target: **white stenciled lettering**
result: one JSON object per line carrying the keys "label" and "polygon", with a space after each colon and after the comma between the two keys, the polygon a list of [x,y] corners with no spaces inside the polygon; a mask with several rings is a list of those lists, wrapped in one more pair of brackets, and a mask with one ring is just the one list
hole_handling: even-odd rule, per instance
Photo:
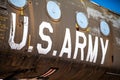
{"label": "white stenciled lettering", "polygon": [[[65,52],[68,56],[67,57],[67,58],[71,58],[71,38],[70,31],[67,27],[64,39],[64,43],[63,44],[62,49],[59,56],[62,57]],[[68,47],[66,47],[67,45],[68,43]]]}
{"label": "white stenciled lettering", "polygon": [[104,47],[104,43],[102,42],[104,42],[102,38],[100,38],[101,45],[102,49],[102,57],[101,64],[103,64],[105,60],[106,53],[108,48],[109,40],[106,40],[105,45]]}
{"label": "white stenciled lettering", "polygon": [[[109,43],[109,40],[102,40],[105,38],[100,38],[97,36],[95,36],[95,37],[90,34],[86,34],[85,36],[85,33],[80,31],[76,31],[75,37],[76,35],[75,41],[72,42],[71,34],[73,34],[75,33],[71,33],[71,32],[70,28],[65,28],[65,34],[61,36],[64,36],[64,38],[62,46],[58,46],[57,48],[61,47],[61,51],[57,51],[59,50],[57,49],[54,50],[54,46],[52,49],[52,46],[53,42],[51,36],[47,35],[44,30],[49,30],[46,32],[52,34],[54,32],[53,29],[52,25],[48,22],[43,21],[39,26],[39,36],[42,41],[45,41],[42,43],[37,43],[37,45],[36,47],[39,55],[40,54],[46,55],[50,52],[52,52],[52,55],[50,56],[57,56],[62,58],[65,54],[66,58],[72,59],[76,59],[77,62],[78,60],[78,59],[81,61],[86,60],[84,61],[95,63],[97,62],[97,58],[99,57],[98,61],[101,60],[100,64],[104,64],[106,56]],[[8,42],[10,46],[11,49],[20,50],[24,47],[25,47],[27,42],[27,37],[28,39],[28,51],[26,52],[33,52],[33,48],[35,47],[30,45],[32,36],[29,33],[29,39],[28,36],[28,16],[23,16],[24,19],[23,24],[23,33],[21,42],[17,43],[16,41],[15,43],[15,35],[17,34],[16,29],[16,13],[11,13],[11,18],[10,33]],[[72,48],[74,47],[74,51],[71,50],[73,50]],[[79,58],[79,54],[80,56],[80,60]],[[46,44],[44,47],[45,42]],[[101,53],[101,56],[97,56],[100,55]],[[55,42],[54,44],[56,44]],[[52,51],[53,49],[53,53]],[[57,39],[57,36],[56,37]],[[85,51],[86,50],[88,51]]]}
{"label": "white stenciled lettering", "polygon": [[53,34],[53,29],[50,23],[46,22],[43,21],[40,25],[39,28],[39,35],[42,40],[48,42],[48,44],[47,48],[43,48],[42,46],[43,45],[38,43],[37,45],[37,49],[39,54],[46,54],[51,50],[52,46],[52,42],[51,38],[47,35],[44,34],[43,31],[45,28],[49,30],[51,34],[52,32]]}
{"label": "white stenciled lettering", "polygon": [[22,41],[19,43],[15,43],[14,40],[15,36],[16,24],[16,13],[11,13],[11,21],[10,30],[9,41],[8,42],[11,48],[12,49],[21,50],[26,44],[28,32],[28,17],[26,16],[24,16],[24,22],[23,35]]}
{"label": "white stenciled lettering", "polygon": [[89,33],[88,40],[88,51],[86,61],[94,62],[95,63],[97,59],[98,49],[98,37],[95,37],[94,48],[93,46],[93,42],[92,37]]}
{"label": "white stenciled lettering", "polygon": [[[76,59],[78,54],[78,49],[81,49],[81,60],[84,60],[84,49],[86,45],[87,40],[85,34],[81,32],[77,31],[76,32],[76,39],[75,50],[74,54],[73,59]],[[79,40],[80,40],[80,38],[83,38],[83,40],[81,44]]]}

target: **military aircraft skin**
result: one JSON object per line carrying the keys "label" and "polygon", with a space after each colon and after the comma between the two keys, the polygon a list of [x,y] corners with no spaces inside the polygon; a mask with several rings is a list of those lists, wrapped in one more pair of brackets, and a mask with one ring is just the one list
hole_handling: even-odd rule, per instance
{"label": "military aircraft skin", "polygon": [[30,78],[36,78],[46,80],[104,80],[120,80],[120,22],[120,15],[112,12],[98,5],[92,3],[88,0],[0,0],[0,78],[5,80],[9,80],[15,78],[19,79]]}

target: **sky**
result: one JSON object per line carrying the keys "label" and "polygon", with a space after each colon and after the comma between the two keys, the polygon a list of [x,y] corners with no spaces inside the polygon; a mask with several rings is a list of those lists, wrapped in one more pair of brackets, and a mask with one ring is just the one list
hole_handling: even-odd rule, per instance
{"label": "sky", "polygon": [[91,0],[91,1],[96,3],[103,7],[104,7],[115,13],[120,14],[120,0]]}

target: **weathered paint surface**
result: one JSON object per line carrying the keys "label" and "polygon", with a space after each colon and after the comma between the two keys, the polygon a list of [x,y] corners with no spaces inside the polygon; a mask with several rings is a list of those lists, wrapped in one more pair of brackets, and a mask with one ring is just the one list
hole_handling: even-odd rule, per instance
{"label": "weathered paint surface", "polygon": [[[119,56],[120,46],[120,34],[119,36],[120,28],[120,16],[112,13],[107,10],[103,8],[93,4],[88,1],[80,0],[57,0],[52,2],[57,6],[58,5],[57,9],[53,6],[52,10],[49,14],[47,8],[47,4],[50,0],[37,0],[33,1],[33,0],[27,2],[27,3],[23,9],[16,7],[5,0],[5,5],[0,6],[0,49],[1,47],[0,54],[0,78],[10,77],[10,76],[19,78],[23,78],[43,77],[45,78],[50,76],[50,80],[78,80],[82,78],[85,80],[89,79],[93,80],[97,80],[108,79],[107,76],[115,78],[115,80],[120,79],[119,76],[120,64],[119,60],[120,54]],[[58,16],[56,11],[60,11],[61,15],[60,18],[54,19],[54,16],[51,17],[51,14]],[[103,33],[101,30],[101,25],[100,25],[103,20],[107,26],[107,28],[103,28]],[[108,28],[110,32],[106,32]],[[98,73],[100,75],[93,76]],[[108,34],[106,36],[104,32]]]}

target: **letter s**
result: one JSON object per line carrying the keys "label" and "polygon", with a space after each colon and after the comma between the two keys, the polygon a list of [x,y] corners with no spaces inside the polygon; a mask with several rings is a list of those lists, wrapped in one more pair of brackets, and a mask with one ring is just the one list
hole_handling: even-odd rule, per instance
{"label": "letter s", "polygon": [[44,34],[43,35],[43,31],[46,27],[51,33],[53,33],[53,29],[50,23],[46,22],[42,22],[39,27],[39,35],[43,41],[49,42],[48,43],[48,44],[47,48],[42,48],[42,44],[37,43],[39,44],[37,44],[37,49],[39,54],[47,54],[51,49],[52,45],[52,41],[50,37]]}

